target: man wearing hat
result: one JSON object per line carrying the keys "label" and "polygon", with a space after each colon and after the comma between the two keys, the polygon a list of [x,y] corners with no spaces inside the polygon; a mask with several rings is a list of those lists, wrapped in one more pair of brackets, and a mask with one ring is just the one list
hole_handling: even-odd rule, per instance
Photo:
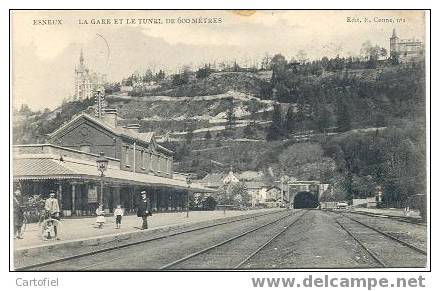
{"label": "man wearing hat", "polygon": [[13,212],[14,218],[13,216],[14,230],[14,238],[21,239],[22,239],[22,234],[21,232],[24,220],[24,215],[22,207],[21,198],[21,192],[18,188],[14,193],[13,202]]}
{"label": "man wearing hat", "polygon": [[[50,190],[49,194],[49,198],[45,200],[45,209],[48,214],[51,218],[59,220],[60,219],[59,214],[60,214],[60,210],[58,201],[55,197],[55,190]],[[57,237],[57,228],[55,224],[54,229],[55,237]]]}
{"label": "man wearing hat", "polygon": [[147,217],[150,215],[148,208],[147,192],[145,191],[141,191],[141,200],[137,210],[137,215],[138,217],[142,217],[142,225],[141,229],[147,229],[148,227]]}

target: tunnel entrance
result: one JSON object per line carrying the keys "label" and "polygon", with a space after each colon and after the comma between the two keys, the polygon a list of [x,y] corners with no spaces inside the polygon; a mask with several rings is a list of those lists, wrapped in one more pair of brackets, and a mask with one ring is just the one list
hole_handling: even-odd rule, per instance
{"label": "tunnel entrance", "polygon": [[318,207],[319,203],[317,195],[314,194],[310,192],[305,191],[299,192],[298,192],[295,196],[293,204],[294,209],[305,208],[314,208]]}

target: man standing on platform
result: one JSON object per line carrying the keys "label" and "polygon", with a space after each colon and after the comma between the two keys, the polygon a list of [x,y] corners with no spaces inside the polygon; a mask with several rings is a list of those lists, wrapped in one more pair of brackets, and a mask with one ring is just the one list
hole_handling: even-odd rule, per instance
{"label": "man standing on platform", "polygon": [[[46,212],[50,218],[60,221],[60,210],[58,201],[55,197],[55,190],[50,190],[49,197],[45,202],[45,208]],[[57,238],[58,240],[57,226],[55,225],[53,227],[56,240]],[[50,233],[49,236],[50,238]]]}
{"label": "man standing on platform", "polygon": [[141,229],[147,229],[148,227],[147,217],[151,214],[150,213],[148,207],[147,192],[145,191],[141,191],[141,199],[140,203],[138,207],[137,214],[138,217],[142,217],[142,225]]}
{"label": "man standing on platform", "polygon": [[22,239],[22,230],[24,219],[24,215],[22,207],[21,198],[21,192],[18,188],[14,193],[13,202],[13,216],[14,222],[13,220],[14,226],[14,238],[21,239]]}

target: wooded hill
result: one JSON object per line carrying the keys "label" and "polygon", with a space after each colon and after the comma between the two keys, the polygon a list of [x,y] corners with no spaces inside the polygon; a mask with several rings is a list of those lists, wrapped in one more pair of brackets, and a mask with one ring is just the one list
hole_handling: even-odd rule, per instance
{"label": "wooded hill", "polygon": [[[148,78],[130,77],[118,83],[106,85],[108,106],[117,108],[123,124],[137,122],[141,123],[141,131],[156,131],[160,134],[169,133],[182,139],[166,143],[176,152],[176,170],[193,172],[201,176],[207,173],[226,170],[212,166],[213,161],[242,170],[263,170],[269,166],[273,168],[277,176],[283,173],[302,179],[317,179],[334,183],[339,191],[348,197],[359,197],[371,195],[371,189],[377,186],[384,187],[387,199],[400,200],[410,195],[425,191],[426,174],[425,167],[425,69],[423,63],[401,64],[389,61],[343,59],[339,58],[303,63],[288,63],[283,56],[277,55],[272,58],[270,69],[250,70],[235,68],[231,71],[216,71],[206,66],[194,72],[188,71],[166,77],[163,72],[153,80]],[[93,99],[63,103],[58,109],[32,112],[25,106],[14,112],[13,121],[13,144],[44,142],[45,136],[82,111],[93,113]],[[368,133],[356,133],[353,129],[374,128]],[[121,85],[131,85],[133,90],[121,93]],[[296,137],[306,134],[311,138],[300,139]]]}

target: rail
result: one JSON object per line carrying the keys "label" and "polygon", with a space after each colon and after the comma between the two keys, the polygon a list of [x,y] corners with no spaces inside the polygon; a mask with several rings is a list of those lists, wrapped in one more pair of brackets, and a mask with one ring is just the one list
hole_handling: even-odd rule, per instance
{"label": "rail", "polygon": [[[161,267],[161,270],[165,269],[169,269],[169,268],[177,265],[190,259],[206,253],[221,246],[234,241],[249,234],[257,231],[263,228],[276,223],[284,219],[292,217],[297,213],[292,213],[282,217],[273,221],[269,222],[257,227],[243,233],[235,236],[213,245],[198,251],[192,253],[180,259],[174,261],[168,264]],[[273,236],[256,250],[249,255],[237,265],[235,267],[236,269],[240,267],[248,261],[276,238],[278,237],[291,226],[298,221],[301,217],[305,215],[308,211],[306,211],[299,215],[296,219],[280,232],[279,232]]]}
{"label": "rail", "polygon": [[17,271],[24,271],[33,270],[33,269],[52,265],[53,264],[65,262],[76,259],[94,255],[98,254],[112,251],[118,249],[125,248],[146,243],[154,241],[179,235],[184,234],[215,227],[218,226],[242,221],[270,215],[279,214],[279,210],[274,212],[264,213],[262,214],[243,217],[227,221],[220,222],[205,226],[198,227],[187,230],[170,233],[166,234],[156,237],[144,239],[137,241],[105,248],[78,254],[70,255],[42,262],[25,265],[14,269]]}

